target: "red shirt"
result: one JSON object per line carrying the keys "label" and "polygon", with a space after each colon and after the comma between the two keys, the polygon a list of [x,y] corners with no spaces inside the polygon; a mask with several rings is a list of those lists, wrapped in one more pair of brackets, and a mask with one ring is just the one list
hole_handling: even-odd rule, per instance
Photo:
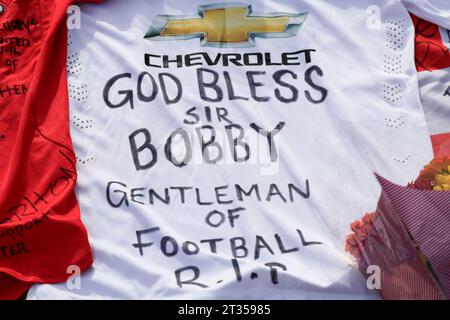
{"label": "red shirt", "polygon": [[[92,265],[92,256],[85,229],[81,222],[79,209],[74,191],[76,179],[76,161],[69,133],[69,117],[66,72],[67,19],[66,8],[74,2],[83,2],[74,0],[0,0],[0,101],[0,299],[14,299],[19,297],[34,283],[49,283],[65,281],[70,275],[66,272],[69,266],[76,265],[83,271]],[[85,2],[97,2],[101,0],[84,0]]]}
{"label": "red shirt", "polygon": [[[444,43],[438,26],[432,23],[412,15],[412,19],[416,28],[415,44],[416,50],[415,55],[415,59],[418,72],[432,72],[435,70],[445,70],[450,72],[450,50]],[[450,156],[450,132],[433,135],[431,137],[433,145],[435,156]],[[436,83],[441,80],[436,76]],[[421,94],[431,94],[426,91]],[[439,95],[441,93],[435,93]]]}

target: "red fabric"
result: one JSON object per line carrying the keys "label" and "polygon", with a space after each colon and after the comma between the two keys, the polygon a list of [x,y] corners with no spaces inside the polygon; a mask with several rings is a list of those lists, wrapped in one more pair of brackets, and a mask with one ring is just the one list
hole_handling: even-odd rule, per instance
{"label": "red fabric", "polygon": [[435,135],[431,136],[434,152],[435,156],[438,157],[443,157],[447,156],[450,157],[450,133],[447,133],[443,134]]}
{"label": "red fabric", "polygon": [[69,265],[76,265],[85,271],[93,262],[85,228],[80,219],[80,214],[74,190],[76,180],[75,157],[69,133],[69,124],[66,70],[66,47],[67,43],[66,8],[76,0],[0,0],[6,9],[0,16],[0,299],[17,299],[34,283],[63,282],[69,276],[66,271]]}
{"label": "red fabric", "polygon": [[[450,68],[450,50],[444,43],[438,26],[432,23],[414,16],[412,14],[412,18],[415,28],[415,61],[418,72],[431,72],[434,70],[440,70]],[[450,133],[443,133],[445,134],[433,135],[431,136],[435,157],[444,156],[450,156]]]}
{"label": "red fabric", "polygon": [[439,28],[437,25],[414,16],[412,18],[415,28],[415,61],[418,72],[438,70],[450,68],[450,50],[443,42]]}

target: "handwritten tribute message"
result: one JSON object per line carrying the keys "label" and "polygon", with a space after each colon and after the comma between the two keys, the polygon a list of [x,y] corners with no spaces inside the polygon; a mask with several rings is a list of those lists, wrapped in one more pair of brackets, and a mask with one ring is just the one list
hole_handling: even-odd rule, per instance
{"label": "handwritten tribute message", "polygon": [[[0,24],[0,111],[4,112],[4,108],[15,108],[20,110],[23,103],[23,99],[28,90],[26,83],[17,82],[10,78],[15,78],[16,72],[22,72],[32,67],[30,62],[33,52],[32,46],[38,35],[38,24],[35,17],[9,20],[4,18]],[[10,205],[6,204],[6,211],[0,214],[0,225],[2,229],[0,233],[0,259],[7,259],[21,255],[29,254],[30,250],[26,238],[27,233],[36,228],[47,221],[49,212],[43,207],[50,197],[52,192],[56,194],[60,190],[52,183],[47,191],[40,193],[44,190],[28,193],[19,201]],[[0,129],[0,143],[11,137],[8,133],[10,122],[4,121]],[[7,203],[9,196],[2,195],[3,204]],[[28,15],[23,11],[23,17]],[[10,160],[6,157],[5,161]]]}
{"label": "handwritten tribute message", "polygon": [[[6,210],[6,218],[0,218],[0,226],[5,226],[0,232],[0,259],[6,259],[17,255],[28,254],[31,252],[27,243],[27,235],[40,227],[49,221],[50,210],[48,210],[49,204],[72,188],[76,180],[76,168],[70,156],[63,151],[59,151],[61,165],[55,178],[49,182],[46,188],[41,190],[31,191],[23,196],[19,201]],[[9,243],[7,246],[1,243]]]}
{"label": "handwritten tribute message", "polygon": [[[145,174],[163,160],[173,167],[173,175],[187,167],[199,164],[208,164],[212,171],[217,164],[257,163],[262,153],[270,163],[277,163],[279,159],[279,142],[286,128],[291,125],[288,119],[278,119],[275,126],[268,128],[257,122],[242,123],[234,113],[234,109],[223,106],[235,103],[280,103],[287,106],[295,106],[302,103],[318,107],[327,100],[328,89],[318,83],[325,73],[314,61],[316,49],[305,49],[292,52],[286,52],[276,56],[268,52],[240,53],[217,53],[197,52],[189,54],[164,55],[151,53],[144,54],[145,69],[137,74],[126,72],[114,75],[103,86],[103,99],[105,107],[114,112],[120,109],[132,113],[143,104],[151,103],[159,97],[165,104],[159,104],[161,115],[167,107],[181,109],[183,117],[167,136],[160,147],[161,141],[154,141],[155,134],[150,127],[138,127],[128,135],[128,140],[131,170]],[[161,185],[157,187],[133,186],[127,181],[107,181],[105,188],[106,200],[110,208],[125,209],[134,206],[144,208],[153,206],[194,205],[203,213],[201,220],[191,222],[218,231],[215,238],[180,239],[158,225],[146,226],[136,232],[136,239],[131,245],[140,256],[144,256],[151,250],[156,251],[165,259],[179,260],[180,256],[195,257],[203,254],[227,256],[237,282],[245,281],[240,265],[242,259],[260,260],[263,253],[275,257],[270,261],[264,261],[263,265],[267,268],[267,275],[261,275],[255,272],[250,273],[250,280],[267,279],[274,285],[279,284],[279,274],[289,269],[280,257],[298,253],[303,249],[323,244],[305,234],[301,228],[293,225],[289,235],[290,239],[296,236],[297,244],[287,244],[282,233],[274,233],[270,237],[257,234],[243,234],[228,238],[220,237],[220,228],[240,229],[241,218],[249,214],[246,204],[252,203],[269,204],[276,201],[287,204],[309,201],[311,194],[311,182],[307,179],[300,183],[274,183],[268,177],[266,183],[231,184],[210,186],[200,185]],[[190,264],[173,270],[174,280],[178,287],[192,286],[207,288],[222,283],[223,279],[217,279],[216,283],[206,283],[202,278],[202,270],[198,265]],[[197,91],[199,105],[187,105],[182,101],[185,94],[192,95],[193,91]],[[182,70],[191,75],[192,83],[184,83],[173,70]],[[261,66],[271,71],[262,71]]]}
{"label": "handwritten tribute message", "polygon": [[[3,75],[14,73],[22,64],[27,62],[27,51],[32,45],[33,38],[32,33],[36,32],[37,24],[35,17],[22,20],[13,20],[0,23],[0,69]],[[19,83],[7,83],[4,78],[0,85],[0,98],[16,95],[25,95],[27,92],[27,88],[25,84]]]}

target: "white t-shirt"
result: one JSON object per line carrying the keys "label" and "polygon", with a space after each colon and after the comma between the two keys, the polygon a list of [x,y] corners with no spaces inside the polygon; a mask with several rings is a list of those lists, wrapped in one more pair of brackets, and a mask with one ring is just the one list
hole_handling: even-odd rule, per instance
{"label": "white t-shirt", "polygon": [[68,283],[36,286],[29,293],[30,299],[103,298],[150,299],[358,299],[377,298],[344,250],[345,236],[350,233],[350,223],[376,208],[380,190],[373,172],[403,185],[414,179],[420,170],[432,157],[432,149],[420,100],[414,61],[413,27],[404,5],[411,7],[416,15],[443,23],[449,18],[450,8],[446,1],[419,1],[365,0],[322,1],[312,0],[256,0],[236,4],[232,1],[110,0],[103,4],[81,6],[81,28],[70,31],[68,65],[72,133],[79,164],[78,197],[95,256],[94,268]]}

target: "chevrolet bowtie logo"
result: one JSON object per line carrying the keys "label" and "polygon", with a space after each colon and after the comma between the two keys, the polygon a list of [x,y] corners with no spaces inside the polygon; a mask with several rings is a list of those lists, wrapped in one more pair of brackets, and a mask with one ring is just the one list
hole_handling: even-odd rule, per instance
{"label": "chevrolet bowtie logo", "polygon": [[296,14],[280,13],[274,13],[267,15],[260,15],[252,14],[252,7],[249,5],[224,4],[218,5],[210,5],[200,6],[198,16],[176,16],[158,15],[154,20],[148,32],[146,33],[145,38],[152,40],[183,40],[197,38],[201,38],[201,46],[226,47],[253,47],[256,37],[267,38],[285,38],[295,36],[306,18],[307,13]]}

